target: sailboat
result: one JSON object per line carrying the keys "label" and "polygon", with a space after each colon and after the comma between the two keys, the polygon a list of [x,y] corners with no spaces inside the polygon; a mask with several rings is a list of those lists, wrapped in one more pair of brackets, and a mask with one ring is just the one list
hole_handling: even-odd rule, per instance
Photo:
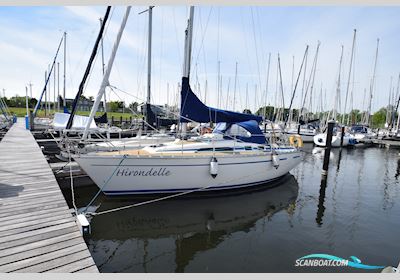
{"label": "sailboat", "polygon": [[[147,62],[148,66],[147,71],[147,97],[143,109],[145,117],[145,122],[143,122],[143,127],[140,129],[135,137],[129,137],[121,139],[101,139],[101,141],[85,141],[85,144],[81,143],[77,149],[80,153],[86,153],[96,151],[114,151],[128,149],[138,149],[150,145],[162,143],[175,140],[175,136],[170,134],[152,131],[151,133],[147,133],[147,127],[153,125],[157,118],[150,105],[151,89],[151,63],[152,41],[152,20],[153,6],[149,6],[149,8],[141,13],[148,11],[148,45]],[[93,106],[92,111],[96,110],[96,106]],[[146,132],[143,136],[142,131]],[[103,76],[104,74],[104,66],[103,68]]]}
{"label": "sailboat", "polygon": [[[174,193],[186,191],[210,191],[245,188],[266,183],[277,179],[283,176],[300,163],[302,159],[302,151],[290,146],[280,146],[276,144],[268,143],[258,124],[263,118],[254,115],[245,114],[208,107],[200,101],[190,88],[189,81],[194,9],[192,5],[186,31],[184,67],[181,92],[181,100],[180,123],[182,134],[185,134],[187,123],[193,121],[202,123],[212,121],[217,124],[213,132],[199,137],[186,140],[181,139],[157,145],[148,146],[141,149],[137,149],[109,152],[96,152],[84,154],[75,154],[73,157],[105,195],[119,195],[153,193]],[[101,99],[113,59],[110,60],[107,71],[95,103]]]}
{"label": "sailboat", "polygon": [[[338,130],[341,128],[335,127],[333,132],[331,144],[331,147],[339,147],[343,146],[344,147],[350,145],[354,145],[355,143],[354,139],[348,134],[343,135],[343,142],[341,146],[341,138],[342,132]],[[319,134],[315,136],[314,137],[314,144],[318,146],[325,147],[326,147],[327,142],[326,144],[327,134],[325,133],[321,134]]]}

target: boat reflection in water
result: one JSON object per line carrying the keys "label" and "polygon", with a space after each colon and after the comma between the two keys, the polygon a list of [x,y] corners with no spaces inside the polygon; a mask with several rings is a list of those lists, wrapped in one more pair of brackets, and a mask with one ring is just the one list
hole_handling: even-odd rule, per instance
{"label": "boat reflection in water", "polygon": [[[267,219],[279,211],[293,212],[298,193],[298,185],[296,180],[290,173],[274,183],[255,189],[251,192],[230,194],[223,196],[184,198],[159,202],[152,204],[106,214],[94,217],[92,221],[92,233],[88,241],[89,247],[97,265],[102,272],[168,272],[172,269],[176,272],[183,272],[190,261],[196,258],[196,253],[214,249],[225,240],[230,238],[233,233],[240,232],[246,233],[254,227],[256,222],[262,218]],[[110,198],[104,198],[96,212],[132,204],[132,199]],[[251,254],[246,249],[241,254]]]}

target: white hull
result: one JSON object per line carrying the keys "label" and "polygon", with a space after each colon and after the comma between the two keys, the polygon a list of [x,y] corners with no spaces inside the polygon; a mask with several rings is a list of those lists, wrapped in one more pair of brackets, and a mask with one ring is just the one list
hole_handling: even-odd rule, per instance
{"label": "white hull", "polygon": [[295,167],[302,159],[302,153],[294,149],[286,149],[279,151],[279,166],[277,170],[273,165],[271,151],[260,152],[256,155],[226,155],[216,156],[218,163],[218,174],[214,179],[210,174],[210,163],[212,155],[191,156],[183,155],[158,155],[154,156],[116,155],[111,156],[91,155],[78,155],[74,157],[82,168],[106,195],[119,195],[149,193],[173,193],[204,188],[204,190],[221,190],[241,188],[265,183],[281,177]]}
{"label": "white hull", "polygon": [[[325,147],[326,145],[326,139],[327,135],[325,134],[319,134],[315,136],[314,137],[314,144],[321,147]],[[332,140],[331,145],[333,147],[340,147],[341,137],[339,136],[332,136]],[[345,135],[343,138],[343,147],[348,146],[352,138],[349,136]]]}
{"label": "white hull", "polygon": [[294,135],[300,135],[301,138],[304,143],[313,143],[315,134],[302,134],[304,133],[297,134],[297,132],[295,133],[291,132],[287,132],[288,137],[289,136]]}
{"label": "white hull", "polygon": [[354,133],[356,134],[352,134],[352,136],[357,142],[368,143],[372,143],[372,140],[377,137],[375,136],[377,135],[370,133],[366,134],[362,133]]}

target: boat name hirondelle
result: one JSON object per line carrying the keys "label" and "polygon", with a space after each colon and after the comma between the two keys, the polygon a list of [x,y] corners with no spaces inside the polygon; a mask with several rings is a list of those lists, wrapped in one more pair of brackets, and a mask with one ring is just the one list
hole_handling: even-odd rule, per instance
{"label": "boat name hirondelle", "polygon": [[162,167],[158,168],[151,168],[148,170],[134,170],[125,168],[121,169],[118,169],[116,173],[116,176],[167,176],[171,175],[171,171],[170,171],[165,168]]}

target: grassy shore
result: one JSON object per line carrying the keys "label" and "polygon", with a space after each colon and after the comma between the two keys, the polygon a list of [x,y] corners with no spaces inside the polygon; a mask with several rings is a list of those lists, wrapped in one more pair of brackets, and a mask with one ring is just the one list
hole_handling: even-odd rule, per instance
{"label": "grassy shore", "polygon": [[[117,120],[122,116],[123,119],[127,119],[131,117],[132,115],[132,118],[139,118],[142,116],[140,115],[134,115],[130,112],[126,113],[112,112],[107,112],[108,119],[109,118],[113,117]],[[23,108],[9,107],[11,114],[15,114],[18,117],[24,117],[26,114],[26,108]],[[45,117],[45,113],[44,110],[38,110],[36,116],[39,117]],[[88,116],[90,112],[88,111],[79,111],[78,110],[77,115]],[[98,112],[97,111],[96,116],[100,116],[104,113],[102,112]],[[54,114],[54,111],[49,111],[51,112],[47,116],[51,115],[50,116]]]}

